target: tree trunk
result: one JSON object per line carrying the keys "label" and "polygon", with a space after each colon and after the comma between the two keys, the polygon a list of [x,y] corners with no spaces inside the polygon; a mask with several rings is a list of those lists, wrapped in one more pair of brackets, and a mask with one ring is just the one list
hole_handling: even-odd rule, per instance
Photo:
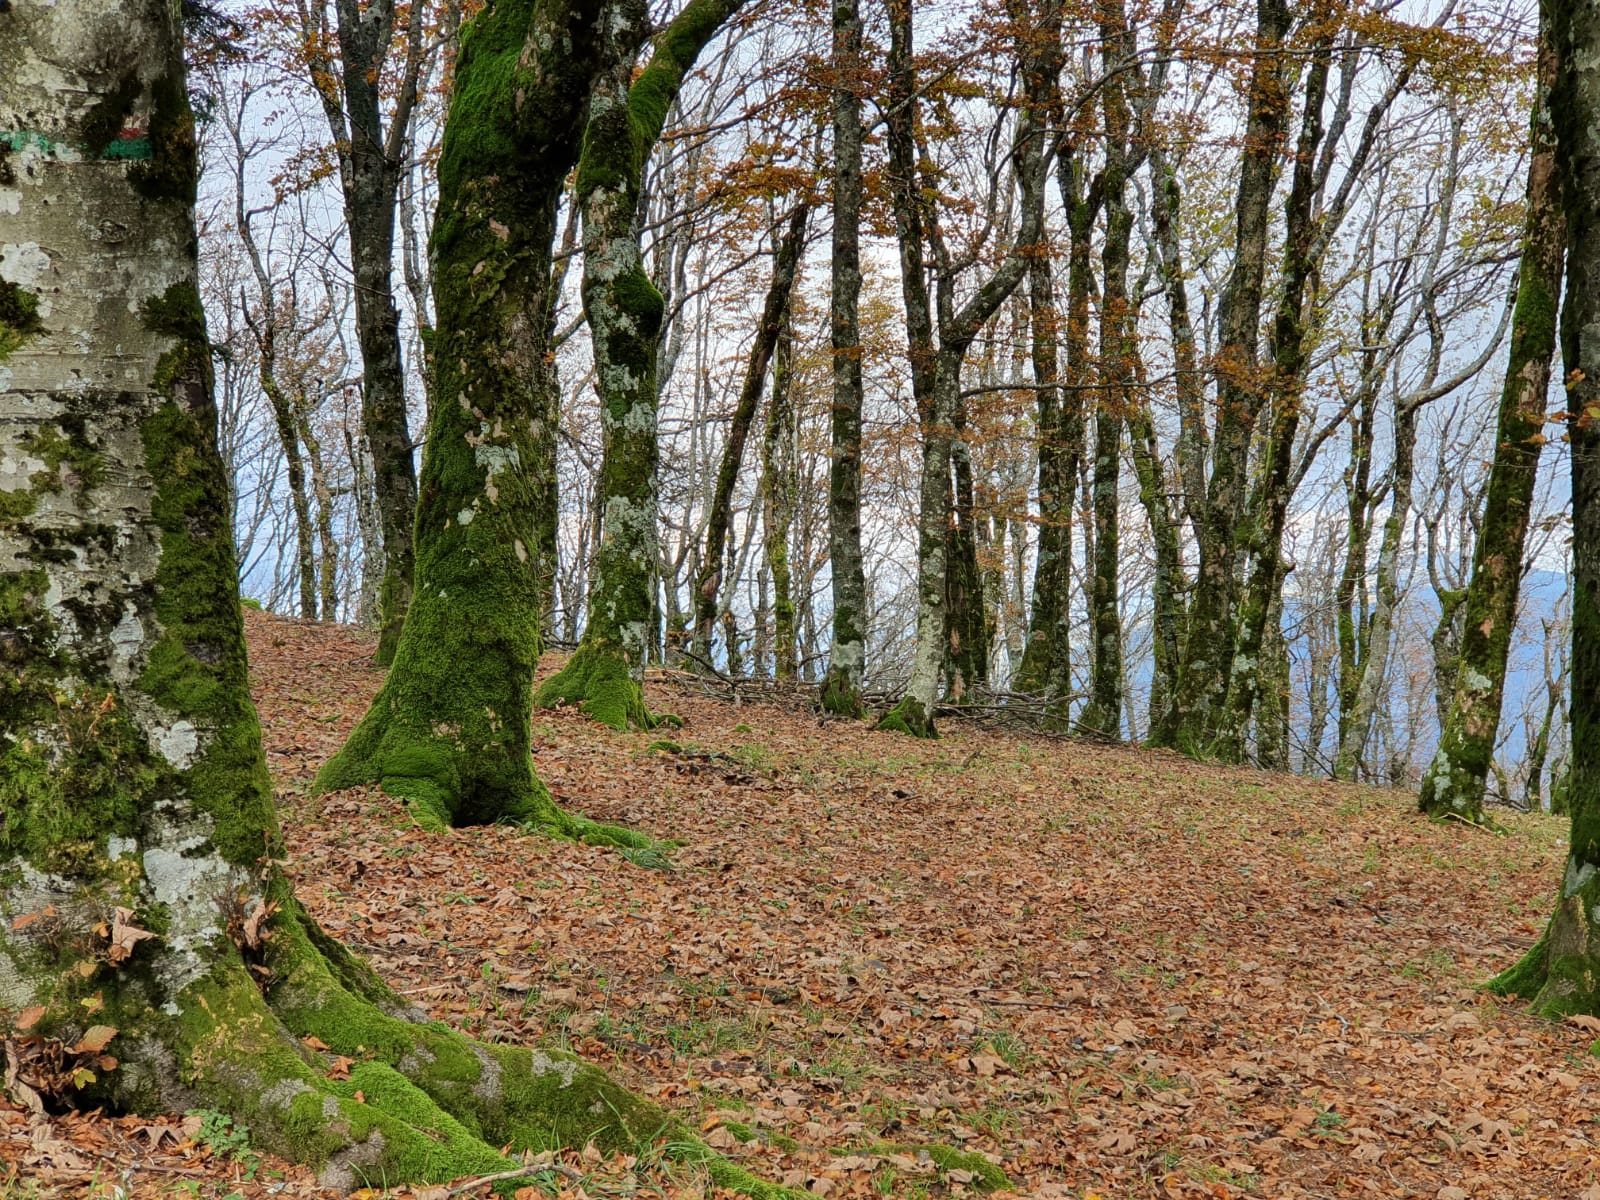
{"label": "tree trunk", "polygon": [[797,489],[795,473],[795,413],[791,388],[793,351],[792,327],[787,314],[775,352],[773,385],[762,445],[761,496],[764,558],[771,575],[773,627],[773,678],[782,681],[793,681],[797,675],[796,642],[797,631],[789,543],[790,529],[793,522]]}
{"label": "tree trunk", "polygon": [[1534,1010],[1550,1018],[1572,1013],[1600,1014],[1600,773],[1600,163],[1600,10],[1580,0],[1552,0],[1548,12],[1558,65],[1550,109],[1557,126],[1556,161],[1567,224],[1567,282],[1559,329],[1568,395],[1572,474],[1573,568],[1570,765],[1561,790],[1571,816],[1569,851],[1554,915],[1545,935],[1521,962],[1491,982],[1493,990],[1536,997]]}
{"label": "tree trunk", "polygon": [[1260,473],[1261,480],[1253,510],[1251,570],[1237,622],[1225,707],[1215,730],[1214,751],[1224,761],[1239,762],[1245,757],[1245,736],[1262,688],[1264,642],[1269,615],[1280,607],[1277,589],[1282,586],[1281,549],[1291,490],[1290,477],[1308,359],[1305,345],[1308,329],[1307,309],[1315,293],[1314,280],[1320,265],[1318,214],[1313,209],[1320,190],[1315,167],[1324,132],[1322,119],[1337,25],[1320,5],[1314,18],[1319,28],[1308,65],[1301,123],[1286,214],[1283,284],[1271,336],[1273,419]]}
{"label": "tree trunk", "polygon": [[1375,442],[1374,424],[1378,397],[1376,372],[1364,372],[1363,388],[1351,427],[1350,460],[1344,472],[1347,504],[1345,557],[1336,591],[1338,663],[1337,694],[1338,704],[1337,741],[1342,743],[1355,701],[1366,637],[1367,615],[1367,561],[1372,530],[1371,464]]}
{"label": "tree trunk", "polygon": [[974,483],[970,449],[966,440],[965,402],[958,394],[952,424],[951,457],[954,479],[948,527],[947,620],[948,652],[946,667],[947,695],[956,702],[969,698],[973,690],[987,682],[989,644],[992,631],[988,619],[983,579],[979,563],[979,540],[976,521]]}
{"label": "tree trunk", "polygon": [[1177,685],[1177,672],[1181,664],[1181,644],[1184,607],[1181,593],[1184,585],[1179,526],[1170,508],[1167,476],[1145,390],[1141,387],[1129,410],[1128,433],[1142,503],[1147,515],[1155,557],[1155,568],[1151,586],[1153,668],[1148,710],[1152,722],[1168,705],[1170,695]]}
{"label": "tree trunk", "polygon": [[1434,759],[1422,781],[1419,807],[1431,815],[1450,813],[1475,821],[1482,820],[1482,798],[1500,719],[1507,664],[1522,573],[1525,541],[1533,502],[1556,328],[1557,301],[1561,288],[1565,233],[1555,161],[1556,149],[1549,95],[1559,70],[1545,7],[1541,7],[1538,92],[1534,115],[1523,250],[1509,359],[1501,396],[1493,461],[1465,600],[1460,643],[1453,661],[1454,691]]}
{"label": "tree trunk", "polygon": [[337,578],[340,558],[339,545],[335,532],[333,507],[334,493],[329,481],[320,442],[311,424],[310,415],[303,404],[300,408],[298,425],[310,470],[311,491],[316,500],[316,526],[320,555],[318,565],[318,587],[322,620],[335,621],[338,616]]}
{"label": "tree trunk", "polygon": [[563,180],[578,152],[585,98],[599,55],[599,4],[548,0],[530,15],[520,4],[497,4],[484,9],[465,30],[440,163],[440,197],[430,251],[434,263],[436,379],[442,401],[430,413],[417,526],[419,588],[385,685],[344,747],[317,775],[317,788],[328,791],[374,781],[411,804],[414,817],[426,828],[516,820],[543,824],[572,835],[637,843],[637,836],[601,829],[559,812],[532,768],[529,745],[533,675],[540,647],[540,606],[532,553],[540,493],[527,468],[534,455],[530,383],[503,365],[542,356],[551,278],[550,259]]}
{"label": "tree trunk", "polygon": [[1125,201],[1128,180],[1130,115],[1119,67],[1133,58],[1135,47],[1119,0],[1105,7],[1101,25],[1102,63],[1109,75],[1102,92],[1105,136],[1104,196],[1106,231],[1102,252],[1101,336],[1093,486],[1094,547],[1090,602],[1092,641],[1089,699],[1076,724],[1082,731],[1116,739],[1122,732],[1123,659],[1119,591],[1119,492],[1122,432],[1133,389],[1133,362],[1137,352],[1135,320],[1128,291],[1129,254],[1134,215]]}
{"label": "tree trunk", "polygon": [[955,282],[947,255],[940,252],[938,348],[933,350],[932,321],[923,274],[923,195],[919,185],[914,133],[916,84],[912,63],[912,21],[910,0],[890,0],[889,107],[886,130],[914,392],[917,398],[923,445],[919,491],[917,632],[911,674],[904,698],[879,721],[879,727],[920,737],[936,737],[933,714],[946,653],[951,449],[960,402],[961,370],[966,351],[982,327],[1021,281],[1042,231],[1046,159],[1043,146],[1049,100],[1060,64],[1060,0],[1046,0],[1035,19],[1021,0],[1011,0],[1007,10],[1017,28],[1017,56],[1024,79],[1024,101],[1013,139],[1013,170],[1022,195],[1018,231],[1013,248],[959,310],[954,305]]}
{"label": "tree trunk", "polygon": [[634,59],[650,31],[649,12],[641,0],[616,0],[606,33],[605,66],[596,77],[575,194],[583,221],[583,305],[592,341],[605,441],[600,474],[601,536],[595,555],[586,626],[580,646],[566,666],[542,685],[535,699],[541,708],[576,703],[595,719],[614,728],[650,728],[658,722],[645,708],[642,686],[643,670],[656,622],[655,586],[658,558],[657,428],[658,354],[665,313],[663,299],[645,271],[636,221],[644,166],[663,129],[670,108],[696,57],[743,0],[692,0],[657,37],[648,66],[634,79]]}
{"label": "tree trunk", "polygon": [[1220,339],[1216,358],[1218,419],[1199,545],[1199,567],[1195,599],[1191,606],[1181,685],[1165,718],[1152,726],[1152,742],[1208,754],[1228,688],[1234,639],[1238,529],[1244,508],[1249,449],[1264,395],[1257,376],[1257,356],[1273,182],[1288,118],[1282,43],[1292,22],[1287,0],[1257,0],[1257,25],[1249,90],[1249,107],[1237,196],[1234,264],[1219,313]]}
{"label": "tree trunk", "polygon": [[785,326],[795,280],[804,245],[809,205],[804,201],[795,208],[785,232],[775,247],[773,272],[756,332],[747,359],[744,378],[729,428],[713,490],[705,537],[705,550],[696,581],[692,650],[703,669],[712,669],[712,639],[723,575],[734,491],[748,435],[761,399],[773,354]]}
{"label": "tree trunk", "polygon": [[[202,1106],[249,1124],[255,1144],[310,1164],[327,1188],[438,1182],[516,1167],[506,1152],[558,1142],[619,1152],[660,1135],[705,1153],[672,1117],[566,1053],[474,1042],[419,1015],[305,916],[276,862],[284,854],[248,680],[224,468],[220,459],[192,219],[196,162],[175,5],[163,0],[14,3],[0,13],[0,128],[27,135],[0,153],[9,236],[38,252],[8,250],[0,266],[0,769],[0,992],[16,1010],[38,1006],[28,1033],[68,1047],[85,1038],[110,1050],[81,1055],[80,1091],[54,1095],[56,1102],[155,1113]],[[740,1170],[717,1160],[725,1185],[776,1196]],[[345,1080],[328,1077],[337,1055],[352,1064]]]}
{"label": "tree trunk", "polygon": [[860,493],[863,391],[862,360],[858,309],[862,281],[859,246],[862,199],[862,27],[859,0],[833,0],[833,55],[834,59],[833,132],[834,171],[830,317],[833,397],[831,414],[828,517],[832,627],[827,669],[821,692],[823,710],[852,717],[860,715],[867,627],[867,601],[861,535]]}
{"label": "tree trunk", "polygon": [[1390,508],[1384,527],[1377,568],[1376,595],[1354,701],[1343,730],[1334,766],[1334,778],[1352,780],[1363,763],[1374,716],[1382,703],[1399,596],[1400,549],[1410,514],[1418,405],[1400,401],[1394,416],[1394,441]]}
{"label": "tree trunk", "polygon": [[[336,0],[336,39],[309,39],[313,85],[321,98],[338,156],[354,286],[356,331],[363,364],[362,425],[373,462],[375,492],[383,539],[384,573],[380,593],[380,638],[375,660],[382,666],[393,662],[412,595],[415,560],[414,531],[418,490],[406,405],[398,313],[392,287],[395,218],[406,133],[417,92],[423,43],[421,12],[413,7],[407,31],[407,57],[388,129],[384,130],[382,82],[390,53],[396,6],[392,0],[363,4],[358,0]],[[338,62],[329,61],[329,42],[337,40]]]}

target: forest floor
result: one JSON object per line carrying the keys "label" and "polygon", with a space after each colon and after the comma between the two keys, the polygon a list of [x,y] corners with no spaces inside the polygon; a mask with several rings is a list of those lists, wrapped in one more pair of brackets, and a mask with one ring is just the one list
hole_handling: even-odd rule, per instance
{"label": "forest floor", "polygon": [[[1139,1197],[1426,1197],[1432,1200],[1600,1200],[1600,1022],[1547,1024],[1477,989],[1533,942],[1551,905],[1565,823],[1501,812],[1502,834],[1419,820],[1406,794],[1193,763],[1171,754],[945,724],[946,737],[930,744],[815,715],[799,703],[731,702],[657,682],[650,703],[685,718],[676,753],[565,712],[535,714],[536,766],[560,802],[578,812],[682,841],[672,871],[645,870],[618,854],[498,827],[426,835],[375,789],[309,798],[308,781],[362,712],[381,680],[363,633],[248,614],[255,687],[300,894],[324,927],[364,954],[403,995],[476,1036],[567,1045],[688,1118],[712,1144],[761,1174],[827,1196],[975,1197],[984,1179],[925,1146],[961,1147],[1001,1166],[1023,1196],[1111,1200]],[[0,1197],[110,1195],[125,1182],[135,1197],[320,1197],[298,1168],[230,1149],[214,1116],[165,1121],[74,1117],[39,1123],[0,1109]],[[645,1146],[636,1158],[575,1152],[551,1164],[550,1187],[570,1200],[700,1193],[694,1173],[659,1167]],[[371,1195],[444,1197],[441,1187]]]}

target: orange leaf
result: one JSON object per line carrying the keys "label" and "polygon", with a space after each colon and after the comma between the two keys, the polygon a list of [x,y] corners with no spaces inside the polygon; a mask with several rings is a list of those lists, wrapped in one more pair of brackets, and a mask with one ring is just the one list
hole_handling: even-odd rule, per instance
{"label": "orange leaf", "polygon": [[72,1048],[72,1052],[78,1054],[99,1054],[117,1034],[116,1028],[102,1025],[97,1025],[90,1028]]}

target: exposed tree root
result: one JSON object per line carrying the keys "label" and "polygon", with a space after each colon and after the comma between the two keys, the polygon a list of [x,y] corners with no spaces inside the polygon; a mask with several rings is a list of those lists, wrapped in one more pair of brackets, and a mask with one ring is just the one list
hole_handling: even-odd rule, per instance
{"label": "exposed tree root", "polygon": [[896,732],[920,738],[931,739],[938,737],[931,713],[914,697],[906,695],[887,713],[880,718],[876,726],[878,730]]}
{"label": "exposed tree root", "polygon": [[654,1146],[669,1159],[701,1165],[715,1182],[764,1200],[790,1197],[788,1190],[761,1181],[709,1149],[670,1113],[620,1087],[603,1071],[561,1051],[478,1042],[408,1007],[368,967],[320,930],[280,884],[277,910],[263,964],[270,973],[260,988],[238,956],[232,954],[182,993],[176,1018],[148,1010],[142,1028],[123,1030],[125,1062],[107,1099],[143,1108],[174,1107],[191,1094],[247,1123],[260,1146],[311,1165],[323,1185],[340,1189],[445,1182],[468,1175],[517,1178],[519,1162],[507,1155],[594,1144],[608,1154]]}
{"label": "exposed tree root", "polygon": [[645,731],[661,726],[681,726],[681,719],[671,714],[651,714],[645,704],[642,686],[634,677],[620,654],[598,643],[584,641],[561,670],[544,682],[535,694],[534,705],[545,709],[574,704],[596,721],[623,732],[630,727]]}

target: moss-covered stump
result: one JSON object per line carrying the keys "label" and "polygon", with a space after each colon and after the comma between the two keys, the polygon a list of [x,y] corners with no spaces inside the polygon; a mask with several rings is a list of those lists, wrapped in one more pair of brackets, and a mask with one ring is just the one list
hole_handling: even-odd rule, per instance
{"label": "moss-covered stump", "polygon": [[574,706],[597,721],[621,732],[631,728],[646,731],[662,726],[680,726],[682,720],[671,714],[651,714],[646,706],[641,683],[634,677],[622,655],[598,641],[583,643],[564,667],[540,686],[534,697],[534,704],[541,709]]}
{"label": "moss-covered stump", "polygon": [[938,737],[931,712],[915,697],[907,694],[891,710],[879,719],[876,726],[878,730],[896,732],[916,737],[930,739]]}

